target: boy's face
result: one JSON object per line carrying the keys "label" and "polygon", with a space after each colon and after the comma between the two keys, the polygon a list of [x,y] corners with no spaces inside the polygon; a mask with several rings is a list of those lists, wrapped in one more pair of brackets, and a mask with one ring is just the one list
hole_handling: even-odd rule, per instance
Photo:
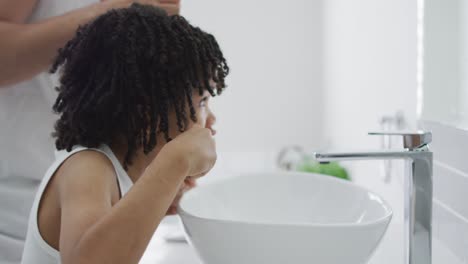
{"label": "boy's face", "polygon": [[[197,91],[193,95],[193,100],[195,111],[196,109],[197,124],[209,129],[212,131],[212,135],[216,135],[216,130],[214,129],[214,125],[216,121],[216,117],[212,111],[209,104],[212,96],[209,92],[205,90],[201,97]],[[190,129],[194,122],[190,119],[188,129]]]}
{"label": "boy's face", "polygon": [[[205,90],[203,94],[199,96],[198,90],[194,90],[192,95],[193,105],[196,112],[197,124],[202,126],[211,130],[212,135],[215,135],[214,125],[216,121],[216,117],[209,107],[209,102],[211,98],[211,94]],[[186,178],[184,182],[180,185],[179,190],[175,198],[167,211],[167,215],[171,215],[176,214],[179,202],[184,193],[189,190],[195,187],[196,183],[195,179]],[[179,132],[177,124],[177,120],[175,112],[171,112],[169,115],[169,135],[171,138],[175,138],[182,132]],[[195,123],[189,117],[186,130],[190,129]],[[190,112],[188,104],[186,108],[186,113],[189,114]],[[161,138],[158,142],[164,142]]]}
{"label": "boy's face", "polygon": [[[214,129],[214,125],[216,121],[216,118],[214,114],[211,110],[209,103],[212,96],[209,92],[205,90],[201,96],[195,88],[192,95],[193,105],[196,112],[197,124],[204,127],[209,129],[212,131],[212,135],[216,135],[216,130]],[[177,126],[177,121],[176,114],[173,112],[169,114],[169,137],[173,138],[177,137],[180,133]],[[190,129],[195,123],[189,117],[186,130]],[[189,115],[190,111],[187,104],[186,109],[187,115]]]}

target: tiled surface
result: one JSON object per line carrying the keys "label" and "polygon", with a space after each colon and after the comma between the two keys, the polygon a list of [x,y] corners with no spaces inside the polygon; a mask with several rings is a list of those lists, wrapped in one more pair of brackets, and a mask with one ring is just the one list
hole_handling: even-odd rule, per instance
{"label": "tiled surface", "polygon": [[430,146],[434,153],[434,159],[446,165],[464,172],[468,174],[468,132],[460,129],[454,128],[434,122],[422,121],[421,124],[424,130],[432,131],[433,135],[433,141]]}
{"label": "tiled surface", "polygon": [[434,153],[434,195],[433,218],[433,237],[440,240],[462,263],[468,264],[468,156],[468,131],[466,131],[434,122],[422,121],[420,125],[422,129],[432,131],[433,135],[433,143],[429,146]]}
{"label": "tiled surface", "polygon": [[436,161],[434,163],[434,197],[439,201],[443,203],[452,209],[465,218],[468,219],[468,174],[458,170],[450,167],[440,162]]}
{"label": "tiled surface", "polygon": [[468,221],[439,201],[434,199],[433,208],[433,236],[439,240],[459,259],[464,263],[468,263]]}

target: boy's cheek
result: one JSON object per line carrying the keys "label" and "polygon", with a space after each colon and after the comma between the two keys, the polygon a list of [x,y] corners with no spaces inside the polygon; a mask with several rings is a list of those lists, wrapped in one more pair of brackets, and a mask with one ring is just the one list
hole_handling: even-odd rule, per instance
{"label": "boy's cheek", "polygon": [[197,122],[192,122],[194,121],[190,122],[190,124],[188,126],[189,129],[193,127],[194,124],[197,124],[203,127],[207,126],[206,125],[206,116],[197,116]]}

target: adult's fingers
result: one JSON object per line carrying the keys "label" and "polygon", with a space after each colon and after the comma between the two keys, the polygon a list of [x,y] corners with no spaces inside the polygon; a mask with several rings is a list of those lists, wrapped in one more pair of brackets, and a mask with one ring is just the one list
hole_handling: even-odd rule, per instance
{"label": "adult's fingers", "polygon": [[159,0],[159,3],[164,4],[180,4],[181,1],[179,0]]}
{"label": "adult's fingers", "polygon": [[158,6],[163,9],[170,15],[176,15],[180,13],[180,5],[178,4],[174,4],[162,3],[158,5]]}

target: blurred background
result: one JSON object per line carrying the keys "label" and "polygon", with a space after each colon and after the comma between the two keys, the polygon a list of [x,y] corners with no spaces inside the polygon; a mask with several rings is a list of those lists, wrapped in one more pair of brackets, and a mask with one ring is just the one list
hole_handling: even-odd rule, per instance
{"label": "blurred background", "polygon": [[[275,0],[239,1],[201,0],[183,2],[182,14],[195,24],[214,34],[219,41],[232,70],[228,80],[229,87],[222,96],[212,101],[217,118],[219,161],[205,181],[213,181],[243,172],[278,170],[278,152],[286,146],[299,146],[307,154],[320,150],[337,149],[341,150],[402,148],[402,142],[397,138],[368,137],[367,132],[378,130],[406,130],[425,129],[433,132],[434,138],[431,148],[434,152],[433,263],[468,263],[468,207],[463,197],[468,189],[468,169],[465,150],[468,146],[467,89],[466,42],[468,38],[467,3],[462,0],[443,1],[439,0],[302,0],[280,1]],[[402,161],[360,161],[340,163],[354,182],[379,194],[392,205],[394,216],[385,237],[369,263],[403,263],[403,215],[405,170]]]}
{"label": "blurred background", "polygon": [[182,12],[191,22],[213,33],[219,41],[232,69],[228,82],[230,86],[224,95],[212,101],[217,114],[219,134],[217,138],[219,151],[274,151],[286,145],[298,144],[311,150],[336,146],[345,147],[371,147],[379,143],[378,139],[370,140],[366,135],[369,129],[379,129],[381,118],[402,112],[409,125],[414,125],[416,119],[417,5],[416,1],[361,0],[357,1],[335,0],[253,1],[228,1],[205,0],[183,2]]}

